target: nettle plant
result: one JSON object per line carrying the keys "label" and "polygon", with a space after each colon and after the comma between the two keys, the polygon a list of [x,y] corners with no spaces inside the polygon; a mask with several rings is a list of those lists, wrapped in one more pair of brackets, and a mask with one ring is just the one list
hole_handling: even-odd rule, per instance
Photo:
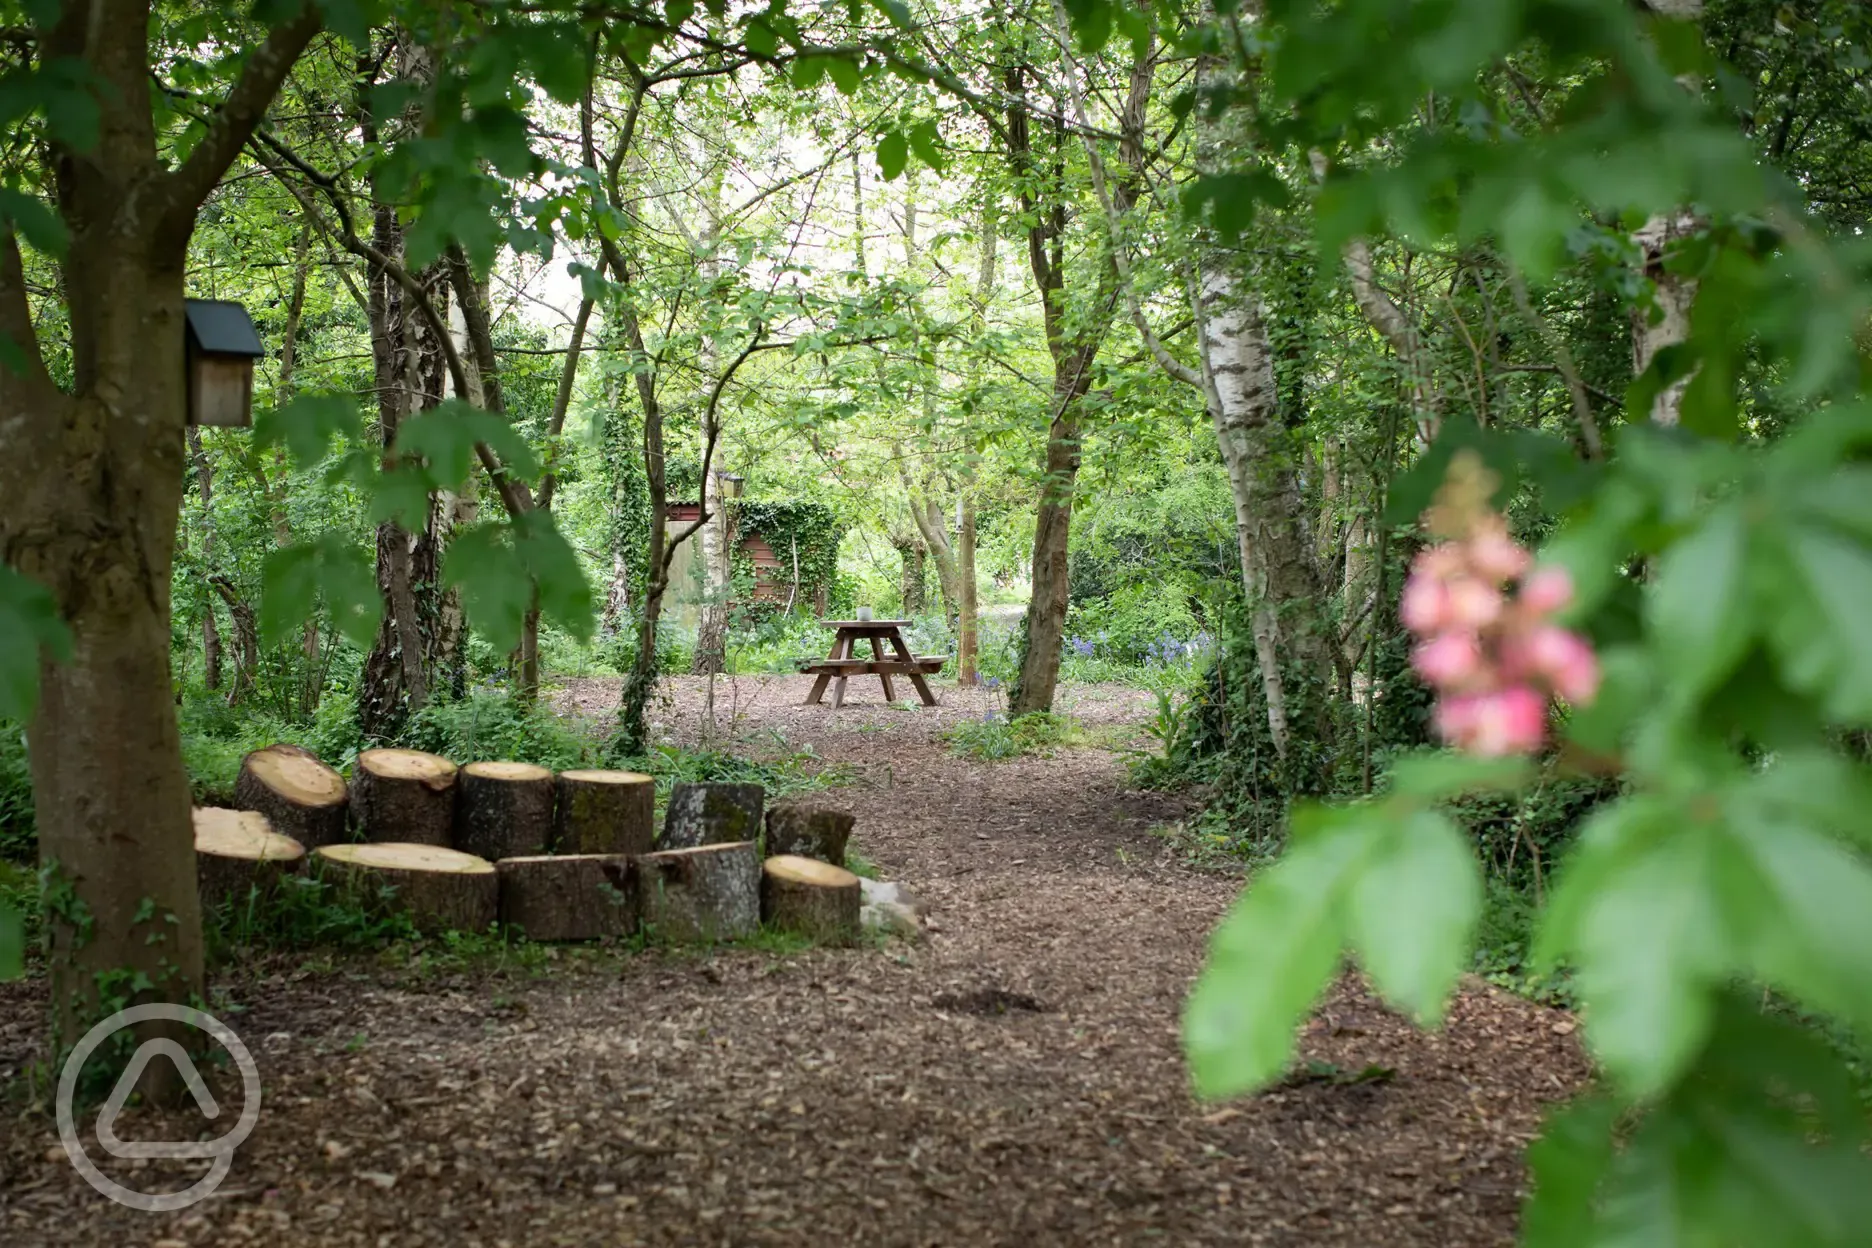
{"label": "nettle plant", "polygon": [[[1482,901],[1481,872],[1466,835],[1440,807],[1464,793],[1529,785],[1550,709],[1543,691],[1530,724],[1524,698],[1580,675],[1591,656],[1550,639],[1553,681],[1508,638],[1487,639],[1515,611],[1556,606],[1597,640],[1604,678],[1591,701],[1565,716],[1556,768],[1581,760],[1623,772],[1628,792],[1588,816],[1537,931],[1536,958],[1573,968],[1601,1089],[1555,1115],[1530,1155],[1536,1185],[1524,1224],[1527,1244],[1840,1244],[1861,1242],[1872,1221],[1872,1169],[1865,1116],[1847,1069],[1796,1011],[1872,1035],[1872,777],[1842,744],[1840,730],[1872,723],[1872,458],[1872,407],[1829,410],[1767,450],[1734,448],[1663,430],[1632,430],[1597,497],[1556,536],[1518,596],[1462,614],[1452,601],[1519,574],[1521,562],[1481,504],[1487,480],[1459,456],[1431,522],[1448,540],[1426,553],[1404,594],[1423,624],[1469,629],[1464,687],[1441,681],[1438,723],[1460,750],[1401,760],[1384,795],[1355,805],[1296,810],[1287,854],[1254,882],[1220,929],[1187,1011],[1186,1042],[1198,1089],[1209,1096],[1249,1092],[1283,1073],[1297,1028],[1349,949],[1388,1002],[1434,1024],[1467,963]],[[1454,595],[1435,578],[1474,564],[1479,552],[1491,571]],[[1455,666],[1428,643],[1417,658],[1442,678]]]}

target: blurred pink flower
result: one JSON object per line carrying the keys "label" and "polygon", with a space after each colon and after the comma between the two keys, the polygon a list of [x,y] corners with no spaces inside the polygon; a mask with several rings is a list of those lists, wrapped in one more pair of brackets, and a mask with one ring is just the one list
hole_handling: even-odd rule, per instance
{"label": "blurred pink flower", "polygon": [[1457,687],[1472,680],[1481,669],[1483,656],[1476,637],[1469,632],[1444,632],[1418,645],[1412,653],[1413,666],[1427,683],[1446,689]]}
{"label": "blurred pink flower", "polygon": [[1600,678],[1599,666],[1595,655],[1585,640],[1571,631],[1552,625],[1541,625],[1527,639],[1526,649],[1532,670],[1544,677],[1559,696],[1573,703],[1589,703],[1596,694]]}
{"label": "blurred pink flower", "polygon": [[1407,628],[1420,635],[1428,635],[1443,629],[1449,615],[1449,596],[1447,587],[1441,579],[1436,579],[1420,571],[1415,571],[1407,581],[1400,600],[1400,618]]}
{"label": "blurred pink flower", "polygon": [[1503,596],[1498,589],[1476,578],[1464,575],[1453,580],[1446,585],[1448,600],[1446,619],[1449,626],[1478,631],[1493,625],[1502,616]]}
{"label": "blurred pink flower", "polygon": [[1570,574],[1565,568],[1555,565],[1547,565],[1535,569],[1522,584],[1518,602],[1527,611],[1535,615],[1549,615],[1572,602],[1574,590]]}
{"label": "blurred pink flower", "polygon": [[1469,566],[1482,577],[1498,583],[1514,579],[1524,574],[1532,563],[1527,551],[1510,537],[1505,525],[1497,516],[1479,525],[1467,541]]}
{"label": "blurred pink flower", "polygon": [[1437,708],[1435,723],[1439,734],[1450,744],[1487,758],[1532,752],[1541,746],[1546,726],[1546,700],[1529,687],[1518,685],[1492,692],[1446,698]]}

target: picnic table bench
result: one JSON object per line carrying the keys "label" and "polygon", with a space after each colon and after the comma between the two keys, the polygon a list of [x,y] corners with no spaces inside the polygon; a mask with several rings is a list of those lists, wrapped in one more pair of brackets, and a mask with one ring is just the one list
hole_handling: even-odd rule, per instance
{"label": "picnic table bench", "polygon": [[[800,672],[817,677],[804,704],[819,704],[829,684],[833,689],[833,710],[843,705],[847,682],[852,676],[875,675],[880,679],[887,702],[895,700],[892,676],[908,677],[925,707],[938,704],[924,677],[939,673],[946,660],[939,656],[913,656],[900,631],[911,622],[906,620],[843,620],[822,622],[835,631],[835,639],[827,658],[803,663]],[[860,641],[869,641],[872,658],[855,658],[854,651]],[[886,642],[894,653],[885,655]]]}

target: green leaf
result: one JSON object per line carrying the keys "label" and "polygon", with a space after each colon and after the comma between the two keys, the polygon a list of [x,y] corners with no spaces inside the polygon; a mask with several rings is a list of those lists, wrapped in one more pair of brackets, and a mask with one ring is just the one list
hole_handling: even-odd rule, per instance
{"label": "green leaf", "polygon": [[664,11],[667,24],[673,28],[679,27],[693,16],[696,8],[695,0],[664,0]]}
{"label": "green leaf", "polygon": [[263,448],[283,443],[296,464],[302,469],[314,466],[325,458],[334,442],[357,438],[361,432],[361,422],[355,400],[349,396],[336,394],[306,394],[293,399],[283,407],[263,409],[255,417],[254,437],[257,445]]}
{"label": "green leaf", "polygon": [[1834,531],[1810,525],[1786,526],[1780,552],[1786,584],[1794,593],[1778,602],[1773,638],[1788,684],[1818,699],[1834,717],[1860,722],[1872,722],[1872,551],[1863,543],[1837,535]]}
{"label": "green leaf", "polygon": [[64,223],[49,205],[38,198],[9,188],[0,187],[0,221],[10,222],[16,227],[19,235],[34,247],[54,258],[62,257],[70,239]]}
{"label": "green leaf", "polygon": [[1532,776],[1532,767],[1526,760],[1517,758],[1488,759],[1449,751],[1421,751],[1396,760],[1389,773],[1390,787],[1396,793],[1433,801],[1442,800],[1480,791],[1511,792],[1523,786]]}
{"label": "green leaf", "polygon": [[542,616],[556,623],[581,642],[589,640],[595,625],[596,600],[576,552],[558,528],[554,513],[535,511],[522,514],[515,522],[517,552],[535,586]]}
{"label": "green leaf", "polygon": [[779,44],[778,35],[774,28],[761,18],[757,17],[747,23],[743,37],[746,48],[757,58],[770,58],[777,52]]}
{"label": "green leaf", "polygon": [[269,646],[280,643],[313,616],[317,601],[319,546],[315,543],[302,543],[269,552],[263,562],[259,630],[262,643]]}
{"label": "green leaf", "polygon": [[876,152],[876,158],[885,178],[892,181],[901,174],[907,166],[909,150],[907,137],[902,131],[892,130],[881,136]]}
{"label": "green leaf", "polygon": [[909,133],[910,144],[918,159],[929,168],[942,173],[947,163],[940,146],[940,135],[935,121],[926,120],[916,124]]}
{"label": "green leaf", "polygon": [[1662,643],[1654,653],[1669,678],[1662,683],[1667,695],[1683,703],[1694,703],[1701,694],[1721,683],[1738,665],[1753,634],[1752,604],[1745,590],[1748,537],[1742,506],[1734,504],[1718,508],[1700,527],[1670,547],[1659,561],[1656,579],[1647,597],[1647,620],[1652,636]]}
{"label": "green leaf", "polygon": [[1440,1022],[1447,999],[1466,964],[1475,927],[1481,915],[1483,891],[1480,869],[1465,836],[1445,815],[1421,809],[1398,819],[1386,819],[1383,848],[1373,855],[1352,884],[1348,918],[1351,942],[1363,966],[1385,998],[1427,1026]]}
{"label": "green leaf", "polygon": [[28,721],[37,705],[42,647],[63,662],[72,656],[72,639],[51,592],[40,582],[0,564],[0,719]]}
{"label": "green leaf", "polygon": [[1525,1248],[1577,1248],[1594,1243],[1595,1197],[1609,1170],[1614,1156],[1614,1128],[1621,1110],[1616,1102],[1606,1097],[1591,1097],[1549,1112],[1538,1140],[1527,1149],[1527,1160],[1534,1189],[1522,1212],[1522,1242]]}
{"label": "green leaf", "polygon": [[1255,878],[1212,937],[1208,958],[1187,1003],[1183,1027],[1186,1054],[1199,1096],[1214,1098],[1249,1092],[1280,1076],[1292,1054],[1296,1030],[1339,964],[1343,931],[1340,914],[1344,894],[1373,845],[1368,812],[1311,807],[1298,810],[1293,817],[1295,837],[1279,861]]}
{"label": "green leaf", "polygon": [[[1598,1058],[1627,1093],[1641,1099],[1664,1090],[1682,1073],[1706,1038],[1712,1015],[1714,987],[1734,962],[1731,936],[1718,906],[1717,858],[1726,852],[1724,838],[1680,815],[1670,832],[1649,842],[1596,882],[1597,887],[1579,904],[1579,921],[1571,942],[1580,993],[1586,1004],[1589,1042]],[[1580,887],[1580,880],[1570,876],[1563,886]]]}
{"label": "green leaf", "polygon": [[1817,1012],[1838,1016],[1872,1035],[1872,869],[1832,838],[1786,821],[1760,822],[1759,817],[1736,823],[1730,835],[1746,858],[1755,895],[1769,903],[1744,916],[1751,924],[1750,959],[1758,973]]}
{"label": "green leaf", "polygon": [[398,457],[422,461],[432,489],[459,491],[466,482],[476,458],[476,444],[486,444],[511,474],[525,481],[537,478],[541,469],[538,460],[522,434],[503,416],[471,406],[462,400],[450,399],[427,411],[406,419],[399,426],[394,448]]}
{"label": "green leaf", "polygon": [[519,644],[526,614],[532,602],[533,586],[520,553],[514,547],[509,524],[489,522],[458,532],[446,553],[443,570],[444,585],[461,589],[464,608],[471,624],[480,630],[497,651],[508,652]]}
{"label": "green leaf", "polygon": [[338,630],[355,644],[366,648],[373,642],[383,611],[372,562],[365,552],[347,543],[341,534],[328,533],[314,541],[293,545],[270,553],[263,562],[260,631],[262,644],[275,645],[294,635],[315,612],[321,594]]}

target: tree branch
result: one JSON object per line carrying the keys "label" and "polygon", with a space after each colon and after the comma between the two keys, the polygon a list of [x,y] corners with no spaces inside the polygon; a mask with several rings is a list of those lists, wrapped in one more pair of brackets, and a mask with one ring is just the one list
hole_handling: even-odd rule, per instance
{"label": "tree branch", "polygon": [[1055,19],[1060,32],[1062,61],[1072,107],[1079,122],[1082,142],[1087,155],[1094,187],[1104,212],[1110,236],[1111,253],[1117,276],[1132,321],[1151,356],[1162,370],[1172,379],[1200,390],[1204,389],[1204,380],[1199,370],[1191,368],[1171,354],[1151,329],[1136,292],[1129,258],[1124,246],[1121,215],[1108,186],[1103,162],[1089,133],[1090,127],[1079,76],[1071,51],[1072,43],[1065,12],[1059,0],[1053,0]]}
{"label": "tree branch", "polygon": [[[562,432],[576,380],[582,345],[594,304],[592,298],[585,298],[580,303],[574,323],[548,429],[548,439],[557,439]],[[544,477],[535,505],[540,510],[550,509],[557,484],[556,471],[549,470]]]}
{"label": "tree branch", "polygon": [[0,224],[0,334],[9,339],[26,363],[25,375],[17,374],[4,364],[0,364],[0,394],[23,382],[27,391],[42,393],[51,386],[42,355],[27,295],[22,258],[17,239],[11,224]]}
{"label": "tree branch", "polygon": [[273,29],[245,63],[239,77],[182,166],[162,179],[155,217],[159,246],[185,247],[194,225],[195,215],[252,134],[311,39],[322,29],[323,19],[318,5],[306,0],[295,17]]}

